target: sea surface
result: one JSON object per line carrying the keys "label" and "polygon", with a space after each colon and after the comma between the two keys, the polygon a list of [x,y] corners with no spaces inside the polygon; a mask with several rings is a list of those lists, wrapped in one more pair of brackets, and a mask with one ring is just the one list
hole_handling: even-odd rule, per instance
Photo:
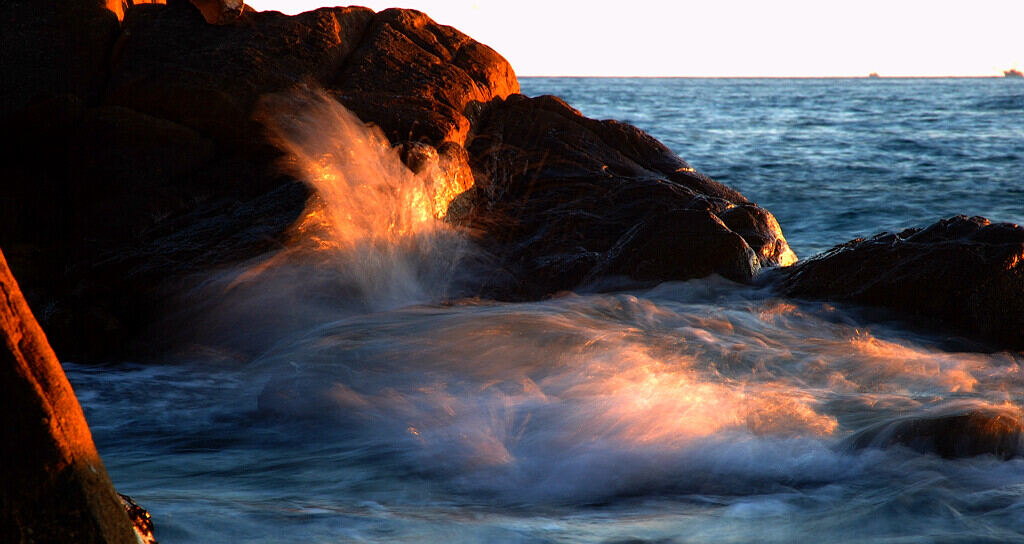
{"label": "sea surface", "polygon": [[[296,229],[290,247],[211,276],[179,302],[195,312],[165,325],[168,336],[189,330],[179,350],[158,361],[117,362],[100,366],[64,363],[115,485],[151,511],[160,543],[496,542],[1024,542],[1024,460],[982,456],[954,461],[904,448],[854,447],[859,433],[908,418],[986,408],[1018,414],[1024,402],[1024,353],[951,351],[949,338],[849,306],[778,298],[768,285],[742,286],[717,277],[612,293],[581,292],[532,303],[496,303],[465,296],[472,281],[462,267],[477,251],[465,233],[432,219],[430,198],[381,141],[343,110],[313,95],[284,104],[274,129],[292,155],[295,168],[320,195]],[[1024,81],[996,79],[626,79],[522,78],[524,95],[557,94],[589,117],[620,119],[648,131],[697,168],[772,211],[801,259],[853,238],[925,224],[959,213],[1024,224]]]}

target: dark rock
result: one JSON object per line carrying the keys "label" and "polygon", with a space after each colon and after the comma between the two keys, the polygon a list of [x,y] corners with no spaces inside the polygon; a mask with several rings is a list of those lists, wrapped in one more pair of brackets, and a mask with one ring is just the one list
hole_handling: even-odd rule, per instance
{"label": "dark rock", "polygon": [[924,229],[915,228],[896,233],[881,233],[869,239],[857,239],[835,247],[820,255],[787,269],[780,289],[789,296],[852,302],[891,309],[931,327],[968,335],[990,342],[997,347],[1017,350],[1024,349],[1024,228],[1014,224],[992,223],[986,218],[959,216],[942,220]]}
{"label": "dark rock", "polygon": [[[170,309],[170,294],[186,285],[190,274],[242,261],[280,244],[304,207],[309,190],[279,170],[280,153],[254,115],[265,96],[308,84],[318,85],[357,108],[364,119],[388,130],[393,142],[421,142],[434,150],[426,177],[438,198],[437,213],[444,214],[449,199],[474,183],[462,142],[469,125],[463,111],[472,101],[485,101],[519,90],[512,68],[498,54],[453,29],[437,24],[419,12],[391,10],[376,14],[365,8],[326,8],[294,16],[244,10],[235,19],[211,26],[190,2],[175,0],[165,5],[135,5],[127,10],[119,38],[116,19],[97,2],[96,9],[110,24],[110,35],[97,62],[81,56],[92,49],[71,47],[85,28],[50,37],[46,32],[62,28],[48,19],[26,29],[25,42],[53,40],[39,52],[20,46],[3,49],[3,62],[16,74],[28,70],[24,85],[4,79],[5,102],[0,127],[19,138],[0,153],[0,238],[33,303],[43,309],[41,318],[61,352],[78,361],[103,356],[111,350],[121,351],[149,324]],[[40,13],[55,20],[86,24],[76,1],[59,10],[17,2],[1,7],[5,14]],[[52,85],[50,79],[74,80],[89,67],[83,83]],[[22,40],[21,29],[3,35]]]}
{"label": "dark rock", "polygon": [[597,273],[623,274],[641,280],[660,280],[709,276],[715,273],[742,283],[751,280],[760,267],[758,258],[740,235],[732,231],[716,216],[708,211],[678,209],[648,216],[622,236],[606,254],[608,264],[598,269]]}
{"label": "dark rock", "polygon": [[262,94],[281,91],[309,79],[317,80],[338,70],[362,38],[375,14],[366,8],[325,8],[291,17],[275,12],[247,12],[229,25],[208,25],[197,10],[187,3],[176,3],[171,5],[146,5],[133,7],[126,15],[113,60],[112,74],[104,97],[106,103],[126,107],[191,128],[212,139],[225,150],[242,150],[257,153],[273,150],[261,136],[263,128],[251,117],[255,106]]}
{"label": "dark rock", "polygon": [[738,281],[748,281],[760,267],[791,263],[795,259],[773,217],[735,191],[700,174],[649,135],[632,126],[614,121],[598,121],[586,118],[556,97],[527,98],[517,95],[477,108],[468,147],[477,187],[452,207],[460,213],[450,219],[484,231],[482,243],[501,258],[516,280],[493,288],[499,297],[532,298],[576,286],[605,275],[624,275],[641,281],[684,280],[716,273]]}
{"label": "dark rock", "polygon": [[213,24],[227,24],[232,22],[238,18],[243,12],[244,3],[240,0],[191,0],[192,4],[200,11],[208,23]]}
{"label": "dark rock", "polygon": [[59,2],[28,0],[8,0],[0,3],[0,77],[0,120],[20,110],[35,101],[65,94],[75,95],[89,102],[94,102],[101,92],[106,76],[106,64],[118,33],[118,18],[105,7],[105,0],[66,0]]}
{"label": "dark rock", "polygon": [[882,423],[855,434],[848,442],[856,450],[870,447],[885,448],[899,445],[924,453],[931,453],[946,458],[961,458],[988,454],[1004,460],[1021,456],[1024,451],[1022,436],[1024,426],[1018,414],[1012,410],[989,407],[953,407],[922,416],[908,416],[894,421]]}
{"label": "dark rock", "polygon": [[136,543],[130,523],[96,450],[82,411],[55,355],[28,307],[1,253],[0,256],[0,360],[0,439],[4,445],[0,450],[0,463],[5,471],[0,483],[0,542]]}

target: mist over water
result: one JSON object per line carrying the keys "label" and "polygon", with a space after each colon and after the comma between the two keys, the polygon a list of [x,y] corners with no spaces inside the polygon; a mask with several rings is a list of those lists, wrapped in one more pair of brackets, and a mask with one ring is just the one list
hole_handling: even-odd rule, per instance
{"label": "mist over water", "polygon": [[899,322],[867,319],[860,309],[776,298],[766,287],[744,286],[716,277],[627,292],[569,295],[533,303],[497,303],[462,297],[476,252],[466,237],[438,220],[433,181],[407,171],[383,137],[326,97],[310,91],[269,102],[267,124],[289,153],[291,169],[317,192],[287,247],[236,270],[222,272],[191,297],[202,306],[209,345],[169,365],[123,364],[103,369],[66,365],[92,426],[96,441],[116,485],[152,510],[161,542],[606,542],[775,541],[1024,542],[1024,460],[985,455],[954,460],[860,438],[908,419],[985,409],[1019,417],[1024,387],[1020,354],[949,351],[950,339],[921,333]]}

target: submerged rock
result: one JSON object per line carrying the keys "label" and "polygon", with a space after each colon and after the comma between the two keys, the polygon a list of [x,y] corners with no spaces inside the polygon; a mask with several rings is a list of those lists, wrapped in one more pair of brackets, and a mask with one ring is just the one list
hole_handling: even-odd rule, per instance
{"label": "submerged rock", "polygon": [[483,241],[511,273],[512,280],[492,288],[500,297],[531,298],[570,288],[603,276],[620,275],[639,280],[684,280],[716,273],[738,281],[749,281],[760,267],[789,264],[796,260],[773,217],[735,191],[699,173],[655,139],[635,127],[615,121],[599,121],[586,118],[557,97],[529,98],[517,95],[478,107],[468,147],[477,185],[457,207],[465,214],[454,219],[484,231]]}
{"label": "submerged rock", "polygon": [[988,407],[972,407],[957,409],[946,409],[940,412],[921,416],[909,416],[898,420],[877,425],[856,434],[848,442],[856,450],[870,447],[883,448],[899,445],[924,453],[931,453],[946,458],[960,458],[981,455],[993,455],[1003,460],[1024,455],[1024,425],[1018,413],[1011,410]]}
{"label": "submerged rock", "polygon": [[780,289],[789,296],[852,302],[891,309],[931,327],[967,335],[989,342],[1001,349],[1024,350],[1024,228],[1014,224],[994,223],[980,217],[957,216],[941,220],[926,228],[907,229],[899,233],[881,233],[871,238],[852,240],[786,270]]}
{"label": "submerged rock", "polygon": [[132,527],[96,450],[82,411],[57,359],[23,297],[1,253],[0,256],[0,405],[0,463],[5,474],[0,480],[0,542],[136,543]]}

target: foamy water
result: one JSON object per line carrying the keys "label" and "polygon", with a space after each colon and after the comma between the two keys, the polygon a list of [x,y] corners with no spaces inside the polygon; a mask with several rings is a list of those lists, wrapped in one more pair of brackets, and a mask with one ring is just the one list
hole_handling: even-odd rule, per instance
{"label": "foamy water", "polygon": [[201,310],[195,319],[206,334],[183,347],[175,362],[160,365],[124,364],[102,368],[66,364],[114,482],[152,511],[160,542],[479,542],[1024,541],[1024,460],[986,455],[954,461],[900,447],[854,447],[857,433],[908,418],[982,408],[1018,416],[1024,393],[1020,354],[960,352],[948,338],[915,332],[902,323],[868,319],[857,308],[779,299],[768,286],[743,286],[715,277],[626,292],[573,294],[534,303],[497,303],[462,297],[479,256],[465,235],[438,221],[430,181],[407,172],[379,134],[316,93],[278,99],[272,123],[297,172],[317,191],[288,248],[215,276],[189,297]]}

